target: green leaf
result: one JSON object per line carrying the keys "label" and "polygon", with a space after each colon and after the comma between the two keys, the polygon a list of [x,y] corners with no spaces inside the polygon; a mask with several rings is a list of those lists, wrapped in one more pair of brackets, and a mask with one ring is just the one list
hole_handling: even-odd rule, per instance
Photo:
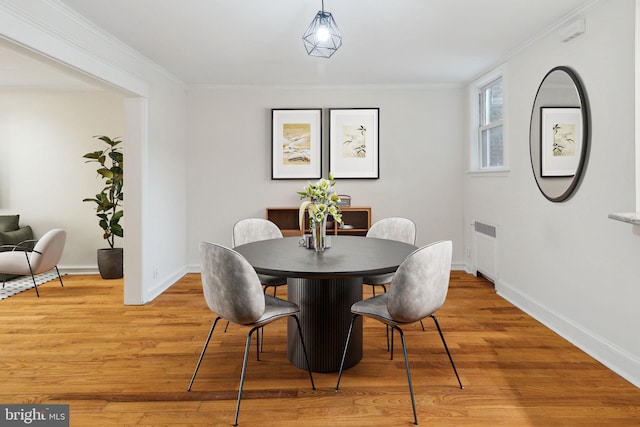
{"label": "green leaf", "polygon": [[97,135],[93,137],[108,145],[104,150],[94,151],[85,154],[82,158],[87,159],[86,163],[95,162],[101,166],[96,169],[97,174],[102,180],[105,186],[100,193],[96,194],[95,198],[85,198],[82,202],[92,202],[96,204],[96,215],[99,219],[99,225],[104,232],[102,237],[108,242],[111,247],[114,247],[114,236],[123,237],[123,228],[119,225],[120,220],[123,216],[123,209],[118,209],[120,203],[124,200],[123,191],[123,154],[119,146],[123,141],[118,138],[111,138],[105,135]]}

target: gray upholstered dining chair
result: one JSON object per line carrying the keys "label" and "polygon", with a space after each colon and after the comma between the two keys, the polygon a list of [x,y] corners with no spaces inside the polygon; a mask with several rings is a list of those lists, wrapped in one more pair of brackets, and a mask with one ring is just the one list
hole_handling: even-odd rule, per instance
{"label": "gray upholstered dining chair", "polygon": [[[416,239],[416,226],[414,222],[408,218],[398,217],[388,217],[375,222],[367,232],[366,237],[393,240],[413,245],[415,245]],[[373,295],[376,296],[376,286],[382,287],[383,291],[387,293],[387,285],[391,283],[394,273],[389,273],[372,276],[367,276],[363,277],[363,285],[371,286]],[[389,331],[387,326],[387,350],[391,350],[389,342]],[[421,328],[425,330],[423,323],[420,321]]]}
{"label": "gray upholstered dining chair", "polygon": [[253,333],[271,322],[292,316],[296,322],[299,336],[302,346],[313,391],[315,388],[298,316],[300,308],[294,303],[273,297],[264,293],[256,272],[246,259],[240,254],[233,250],[217,244],[202,242],[200,246],[201,272],[204,296],[209,309],[217,314],[204,345],[187,390],[190,391],[217,323],[221,318],[238,325],[250,328],[246,342],[235,415],[234,426],[237,425],[251,339]]}
{"label": "gray upholstered dining chair", "polygon": [[364,316],[373,318],[387,325],[399,333],[402,343],[406,371],[414,415],[414,424],[418,424],[417,415],[404,334],[401,328],[427,317],[431,317],[435,323],[461,389],[463,388],[462,384],[438,321],[435,316],[435,312],[443,305],[448,291],[452,253],[452,241],[441,241],[423,247],[415,251],[405,259],[396,272],[392,280],[389,292],[353,304],[351,308],[353,315],[348,333],[337,381],[336,391],[339,387],[345,358],[349,344],[354,323],[358,316]]}
{"label": "gray upholstered dining chair", "polygon": [[[416,225],[412,220],[400,217],[388,217],[380,220],[374,223],[368,231],[365,237],[393,240],[415,245],[416,239]],[[372,276],[365,276],[362,282],[366,285],[372,286],[373,294],[375,297],[375,286],[381,286],[386,293],[386,287],[391,281],[393,277],[394,273],[389,273]]]}
{"label": "gray upholstered dining chair", "polygon": [[[5,252],[0,252],[0,273],[19,275],[31,275],[37,296],[39,297],[38,287],[35,278],[36,275],[55,269],[62,287],[64,286],[57,266],[62,256],[66,239],[66,231],[62,229],[53,229],[45,233],[38,241],[33,240],[25,241],[17,245],[3,245],[3,248],[11,249]],[[3,280],[3,289],[6,283]]]}
{"label": "gray upholstered dining chair", "polygon": [[[233,247],[257,241],[278,238],[283,238],[283,234],[276,224],[266,219],[256,218],[249,218],[237,221],[233,228],[232,241]],[[287,278],[258,274],[265,291],[272,286],[274,290],[273,296],[275,297],[277,286],[287,285]]]}
{"label": "gray upholstered dining chair", "polygon": [[[270,239],[283,238],[283,234],[276,224],[266,219],[256,218],[249,218],[240,220],[234,224],[232,235],[232,243],[233,247],[257,241]],[[261,283],[265,294],[269,287],[273,287],[273,296],[276,296],[277,287],[282,286],[287,284],[287,278],[267,275],[263,274],[258,274]],[[262,350],[263,338],[263,330],[259,334],[260,350]],[[228,321],[225,327],[225,333],[229,325]]]}

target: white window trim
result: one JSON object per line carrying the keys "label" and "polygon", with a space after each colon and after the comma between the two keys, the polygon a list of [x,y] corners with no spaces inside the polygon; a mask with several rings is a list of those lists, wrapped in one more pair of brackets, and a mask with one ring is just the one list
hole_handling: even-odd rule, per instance
{"label": "white window trim", "polygon": [[[508,108],[506,108],[507,90],[507,79],[506,72],[504,67],[498,67],[474,81],[468,86],[469,118],[469,168],[468,173],[475,175],[489,174],[494,175],[501,175],[509,171],[508,162],[507,122]],[[481,168],[481,157],[479,140],[480,118],[480,107],[478,101],[480,90],[493,81],[502,77],[503,87],[503,95],[504,99],[502,124],[503,126],[503,145],[504,162],[503,166],[497,167],[493,167]],[[482,128],[487,128],[497,126],[496,122]]]}

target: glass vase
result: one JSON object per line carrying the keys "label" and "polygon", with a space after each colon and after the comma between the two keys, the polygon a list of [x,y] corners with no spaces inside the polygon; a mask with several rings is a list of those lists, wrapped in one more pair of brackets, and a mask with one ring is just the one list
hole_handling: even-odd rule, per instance
{"label": "glass vase", "polygon": [[326,245],[326,228],[327,218],[325,215],[320,221],[314,220],[312,225],[313,227],[312,232],[313,236],[314,248],[316,252],[324,252]]}

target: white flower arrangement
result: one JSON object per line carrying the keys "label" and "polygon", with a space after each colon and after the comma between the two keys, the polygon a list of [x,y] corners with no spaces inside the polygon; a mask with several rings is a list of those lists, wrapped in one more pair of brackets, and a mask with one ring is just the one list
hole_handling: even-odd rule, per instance
{"label": "white flower arrangement", "polygon": [[299,226],[302,231],[304,228],[304,217],[305,211],[308,211],[311,224],[319,224],[330,214],[337,223],[343,224],[342,218],[338,204],[340,198],[333,190],[335,183],[332,173],[330,173],[327,179],[322,178],[314,184],[309,181],[298,194],[303,198],[311,199],[301,203],[299,210]]}

